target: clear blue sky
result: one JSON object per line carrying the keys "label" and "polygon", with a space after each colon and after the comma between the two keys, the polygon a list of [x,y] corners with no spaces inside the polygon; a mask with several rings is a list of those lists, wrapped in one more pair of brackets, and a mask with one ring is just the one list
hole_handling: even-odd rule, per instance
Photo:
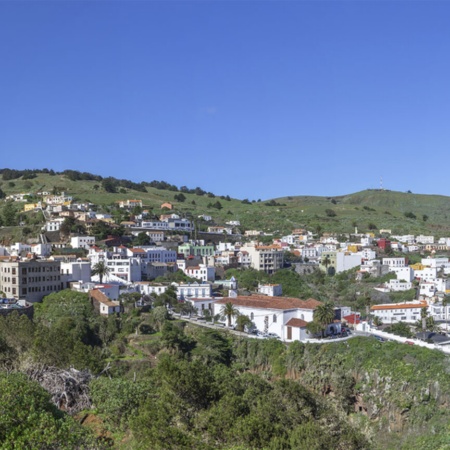
{"label": "clear blue sky", "polygon": [[340,195],[378,186],[381,175],[386,189],[450,195],[446,172],[450,158],[450,1],[415,1],[144,1],[0,1],[0,167],[21,169],[32,168],[72,169],[141,182],[157,179],[240,198],[265,199],[291,195]]}

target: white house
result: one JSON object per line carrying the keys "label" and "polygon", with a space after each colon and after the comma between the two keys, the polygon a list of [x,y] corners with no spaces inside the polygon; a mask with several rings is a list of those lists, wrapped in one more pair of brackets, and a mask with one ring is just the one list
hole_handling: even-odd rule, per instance
{"label": "white house", "polygon": [[[218,314],[222,314],[222,309],[226,303],[232,303],[235,309],[242,315],[247,315],[255,325],[257,329],[265,333],[274,333],[279,336],[282,340],[291,341],[299,339],[304,341],[308,336],[306,330],[307,323],[313,320],[314,309],[321,303],[314,299],[302,300],[294,298],[280,297],[268,297],[267,296],[240,296],[223,298],[214,303],[214,315]],[[232,317],[232,325],[236,324],[236,317]],[[292,322],[291,319],[298,319]]]}
{"label": "white house", "polygon": [[70,243],[72,248],[83,248],[89,250],[90,246],[95,245],[95,237],[93,236],[73,236],[75,237],[71,237],[71,239]]}
{"label": "white house", "polygon": [[383,304],[372,306],[370,309],[373,315],[380,318],[383,322],[385,324],[400,322],[406,322],[413,323],[420,319],[420,314],[423,307],[428,307],[428,303],[425,301],[412,301],[408,302],[393,304]]}
{"label": "white house", "polygon": [[215,281],[215,267],[211,266],[208,266],[204,264],[201,264],[197,266],[189,266],[184,269],[184,273],[188,276],[202,281],[202,282]]}
{"label": "white house", "polygon": [[134,283],[134,284],[140,294],[144,295],[150,295],[154,294],[159,295],[163,294],[168,288],[170,284],[153,283],[140,281],[142,282],[138,282]]}
{"label": "white house", "polygon": [[434,244],[434,236],[431,236],[419,235],[417,236],[416,237],[416,243],[425,244]]}
{"label": "white house", "polygon": [[422,268],[424,269],[414,270],[414,276],[416,279],[420,279],[422,281],[434,281],[437,277],[437,268],[427,267]]}
{"label": "white house", "polygon": [[280,284],[265,284],[263,285],[259,284],[258,287],[258,291],[259,293],[267,296],[272,297],[282,296],[282,285]]}
{"label": "white house", "polygon": [[66,219],[62,218],[56,218],[46,222],[45,227],[46,232],[59,231],[63,222]]}
{"label": "white house", "polygon": [[390,268],[393,267],[397,268],[398,267],[405,267],[406,265],[406,259],[403,257],[388,257],[386,258],[382,258],[382,264],[385,265],[389,266]]}
{"label": "white house", "polygon": [[407,281],[396,279],[392,279],[387,283],[390,291],[403,291],[407,290],[412,289],[412,283],[411,281]]}
{"label": "white house", "polygon": [[210,315],[213,315],[213,304],[219,299],[215,298],[187,298],[184,302],[192,304],[196,310],[196,314],[203,316],[206,314],[206,310],[207,312],[208,310]]}
{"label": "white house", "polygon": [[61,261],[61,281],[64,286],[68,288],[71,282],[75,281],[84,283],[91,281],[91,264],[89,260],[79,258],[75,261]]}
{"label": "white house", "polygon": [[121,311],[120,303],[116,301],[110,300],[100,289],[94,289],[89,292],[89,296],[92,303],[99,313],[103,315],[110,315],[116,313],[120,313]]}
{"label": "white house", "polygon": [[191,298],[208,298],[212,297],[212,285],[208,283],[185,283],[183,284],[177,284],[177,298],[180,300]]}
{"label": "white house", "polygon": [[401,267],[394,267],[390,266],[388,270],[396,274],[397,280],[404,280],[408,282],[412,281],[413,280],[415,275],[415,271],[409,266]]}

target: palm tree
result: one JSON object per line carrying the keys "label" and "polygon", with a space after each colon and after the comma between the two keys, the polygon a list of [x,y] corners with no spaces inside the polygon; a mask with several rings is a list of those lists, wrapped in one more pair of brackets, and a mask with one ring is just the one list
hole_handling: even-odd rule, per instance
{"label": "palm tree", "polygon": [[448,317],[448,313],[447,306],[450,302],[450,298],[446,296],[444,296],[442,300],[442,304],[444,308],[445,315],[446,327],[446,331],[448,334],[448,321],[447,323]]}
{"label": "palm tree", "polygon": [[366,320],[369,320],[370,310],[370,308],[372,301],[370,294],[367,293],[364,297],[363,300],[366,310]]}
{"label": "palm tree", "polygon": [[326,255],[322,260],[321,262],[323,266],[325,266],[326,272],[328,275],[328,267],[331,263],[331,259],[330,259],[329,255]]}
{"label": "palm tree", "polygon": [[103,277],[108,275],[110,273],[110,269],[104,261],[99,261],[99,262],[95,264],[92,268],[91,273],[93,275],[98,275],[99,277],[100,285],[103,281]]}
{"label": "palm tree", "polygon": [[332,322],[333,322],[335,315],[334,307],[332,303],[328,302],[315,307],[314,316],[314,320],[318,322],[323,327],[322,332],[322,338],[324,331],[325,327]]}
{"label": "palm tree", "polygon": [[421,310],[420,314],[422,325],[422,331],[425,332],[427,327],[427,320],[428,314],[427,307],[422,307]]}
{"label": "palm tree", "polygon": [[239,316],[239,311],[238,309],[234,307],[233,303],[229,302],[227,302],[227,303],[223,305],[220,312],[221,312],[221,316],[227,318],[228,322],[228,327],[231,327],[231,321],[233,317],[235,317]]}

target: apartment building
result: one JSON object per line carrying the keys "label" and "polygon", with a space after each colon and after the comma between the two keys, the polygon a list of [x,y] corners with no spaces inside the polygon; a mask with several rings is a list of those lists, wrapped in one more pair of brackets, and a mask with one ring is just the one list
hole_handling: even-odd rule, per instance
{"label": "apartment building", "polygon": [[241,251],[247,251],[250,258],[250,266],[255,269],[271,274],[282,268],[284,261],[284,253],[280,246],[272,245],[264,246],[256,245],[254,246],[246,246],[241,248]]}
{"label": "apartment building", "polygon": [[39,259],[2,258],[0,261],[0,289],[6,296],[17,299],[24,299],[29,302],[40,302],[44,296],[57,292],[63,289],[60,271],[61,265],[59,261]]}

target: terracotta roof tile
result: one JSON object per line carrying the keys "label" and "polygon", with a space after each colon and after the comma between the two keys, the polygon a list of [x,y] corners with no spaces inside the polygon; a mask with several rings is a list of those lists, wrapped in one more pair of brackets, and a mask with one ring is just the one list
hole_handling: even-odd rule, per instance
{"label": "terracotta roof tile", "polygon": [[376,305],[371,307],[370,309],[373,310],[384,310],[405,309],[410,309],[427,307],[428,306],[427,302],[422,302],[420,303],[408,303],[392,304]]}
{"label": "terracotta roof tile", "polygon": [[237,306],[258,308],[287,310],[292,309],[311,309],[313,310],[322,303],[314,299],[302,300],[297,298],[281,297],[270,297],[253,295],[255,296],[248,296],[226,297],[216,303],[221,304],[225,304],[229,302]]}
{"label": "terracotta roof tile", "polygon": [[286,324],[286,326],[296,327],[299,328],[303,328],[307,326],[308,322],[305,321],[301,319],[295,318],[291,318]]}

